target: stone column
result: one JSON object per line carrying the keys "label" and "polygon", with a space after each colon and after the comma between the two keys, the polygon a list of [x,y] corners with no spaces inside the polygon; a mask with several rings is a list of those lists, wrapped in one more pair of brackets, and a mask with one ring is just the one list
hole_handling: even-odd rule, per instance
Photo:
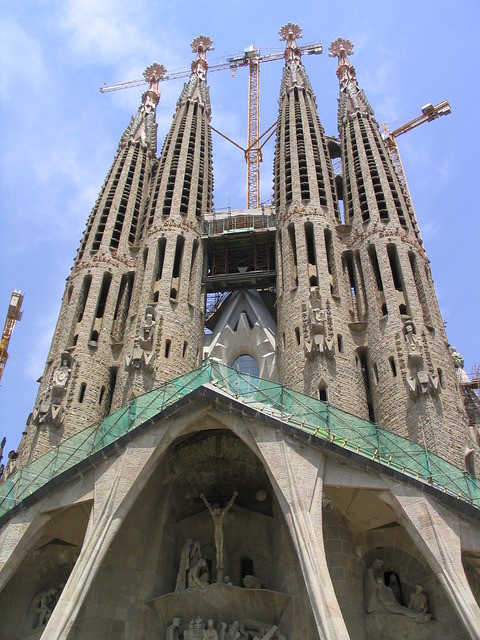
{"label": "stone column", "polygon": [[299,560],[320,638],[331,640],[339,639],[346,640],[349,636],[335,593],[327,564],[323,538],[322,515],[322,501],[325,458],[320,452],[294,444],[279,434],[262,432],[256,441],[270,477],[294,544]]}

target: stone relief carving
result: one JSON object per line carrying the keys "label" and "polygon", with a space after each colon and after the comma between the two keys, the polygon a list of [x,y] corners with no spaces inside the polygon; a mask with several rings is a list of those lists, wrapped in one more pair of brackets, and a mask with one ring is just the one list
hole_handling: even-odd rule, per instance
{"label": "stone relief carving", "polygon": [[312,359],[318,354],[322,354],[330,357],[334,357],[334,343],[333,339],[327,337],[326,324],[327,326],[327,311],[323,308],[322,299],[318,287],[312,287],[310,292],[308,316],[309,336],[304,342],[304,351],[307,358]]}
{"label": "stone relief carving", "polygon": [[155,353],[153,349],[154,336],[156,323],[155,315],[155,311],[153,307],[149,305],[145,311],[144,318],[140,327],[139,333],[135,339],[133,351],[130,355],[125,356],[125,369],[131,371],[142,371],[149,374],[153,369],[155,360]]}
{"label": "stone relief carving", "polygon": [[182,625],[181,618],[177,617],[173,618],[172,623],[166,630],[165,640],[288,640],[285,636],[279,633],[276,625],[271,626],[269,625],[256,629],[250,628],[236,620],[229,625],[224,621],[219,621],[216,626],[214,618],[210,618],[205,622],[199,615],[196,619],[192,619],[186,624]]}
{"label": "stone relief carving", "polygon": [[33,598],[31,606],[31,611],[35,614],[36,618],[33,628],[34,630],[41,629],[46,626],[59,599],[65,585],[62,583],[56,587],[52,587],[49,589],[41,592]]}
{"label": "stone relief carving", "polygon": [[[391,615],[393,618],[397,616],[402,616],[413,620],[417,623],[427,623],[431,620],[431,616],[428,612],[427,598],[421,585],[417,585],[417,591],[411,596],[408,607],[403,606],[399,601],[394,589],[396,581],[388,587],[385,583],[382,569],[383,565],[383,561],[377,558],[373,562],[371,566],[365,569],[363,581],[365,610],[367,614],[376,614]],[[396,592],[400,593],[398,582]]]}
{"label": "stone relief carving", "polygon": [[71,375],[73,364],[73,360],[71,354],[67,352],[62,352],[59,365],[53,372],[51,390],[44,393],[34,408],[33,413],[33,421],[39,426],[45,423],[53,424],[55,426],[59,426],[63,420],[64,414],[64,402],[68,385]]}
{"label": "stone relief carving", "polygon": [[224,556],[224,543],[223,526],[226,515],[232,506],[239,492],[234,491],[232,497],[223,509],[216,507],[212,507],[203,493],[200,496],[212,516],[214,527],[214,536],[216,551],[216,560],[217,582],[223,582]]}
{"label": "stone relief carving", "polygon": [[206,561],[202,556],[199,542],[189,538],[185,543],[181,551],[180,560],[175,589],[175,593],[189,589],[195,589],[199,588],[204,589],[210,582],[210,578],[208,565]]}
{"label": "stone relief carving", "polygon": [[145,314],[140,330],[139,343],[141,348],[146,350],[150,350],[152,349],[154,333],[156,323],[155,318],[155,311],[153,307],[149,306],[146,309]]}
{"label": "stone relief carving", "polygon": [[407,349],[407,368],[406,381],[409,391],[412,396],[420,396],[429,393],[435,395],[439,393],[441,389],[440,383],[437,375],[425,370],[424,365],[423,349],[419,338],[416,333],[415,326],[411,319],[404,322],[404,336]]}

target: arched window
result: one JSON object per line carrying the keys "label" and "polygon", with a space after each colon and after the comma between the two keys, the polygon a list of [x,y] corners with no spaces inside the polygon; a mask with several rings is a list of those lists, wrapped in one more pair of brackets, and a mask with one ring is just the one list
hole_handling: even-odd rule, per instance
{"label": "arched window", "polygon": [[232,364],[232,368],[239,372],[247,375],[251,375],[257,377],[259,376],[259,370],[258,365],[256,361],[253,357],[248,354],[242,354],[234,360]]}

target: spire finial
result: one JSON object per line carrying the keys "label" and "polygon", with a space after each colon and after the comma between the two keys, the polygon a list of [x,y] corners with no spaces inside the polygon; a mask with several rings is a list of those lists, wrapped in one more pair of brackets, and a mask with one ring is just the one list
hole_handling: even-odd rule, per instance
{"label": "spire finial", "polygon": [[355,70],[349,61],[347,55],[353,55],[354,46],[352,42],[346,39],[339,38],[332,42],[329,47],[329,57],[338,57],[337,76],[339,79],[342,91],[350,81],[357,82]]}
{"label": "spire finial", "polygon": [[147,104],[147,101],[152,101],[155,108],[158,103],[161,95],[158,86],[159,81],[165,79],[166,75],[166,68],[158,63],[154,63],[146,68],[143,75],[145,79],[150,85],[148,90],[142,96],[144,104]]}
{"label": "spire finial", "polygon": [[206,52],[214,50],[213,43],[209,36],[201,35],[191,41],[191,46],[192,52],[197,53],[197,57],[192,64],[192,72],[197,74],[198,78],[205,80],[208,67],[208,63],[206,59]]}
{"label": "spire finial", "polygon": [[301,56],[301,52],[295,40],[302,38],[302,29],[298,24],[288,23],[281,27],[279,31],[280,41],[286,41],[285,58],[287,64],[293,62],[300,62]]}

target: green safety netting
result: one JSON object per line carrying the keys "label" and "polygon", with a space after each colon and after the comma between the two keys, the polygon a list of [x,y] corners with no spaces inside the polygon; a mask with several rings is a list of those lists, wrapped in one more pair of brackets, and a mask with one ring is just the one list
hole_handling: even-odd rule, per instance
{"label": "green safety netting", "polygon": [[158,388],[132,400],[119,410],[64,441],[58,446],[10,475],[0,486],[0,517],[50,480],[117,440],[204,384],[209,383],[253,408],[308,434],[354,452],[416,479],[480,508],[480,480],[456,467],[413,441],[391,433],[369,421],[347,413],[324,402],[295,391],[277,383],[247,375],[221,364],[207,361],[199,368],[163,384]]}

